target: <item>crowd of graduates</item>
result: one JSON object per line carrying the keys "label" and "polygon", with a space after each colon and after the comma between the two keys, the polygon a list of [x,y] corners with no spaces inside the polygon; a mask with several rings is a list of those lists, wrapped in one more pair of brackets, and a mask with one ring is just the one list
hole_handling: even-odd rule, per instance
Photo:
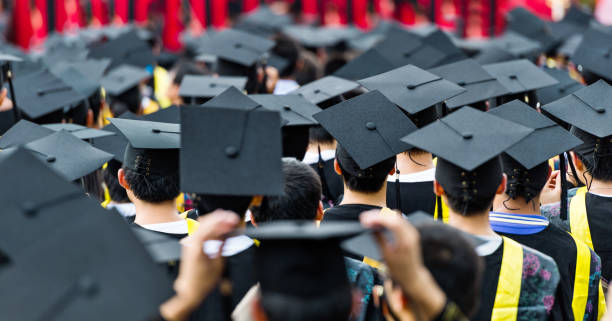
{"label": "crowd of graduates", "polygon": [[391,320],[612,320],[605,307],[612,265],[612,101],[612,28],[601,24],[582,8],[571,6],[561,21],[546,22],[521,7],[508,13],[506,32],[489,40],[464,40],[428,24],[410,29],[385,21],[370,31],[300,25],[268,6],[240,18],[232,28],[184,38],[185,49],[177,54],[163,51],[157,31],[133,26],[85,29],[75,34],[50,36],[43,52],[26,53],[8,43],[0,43],[0,203],[0,320],[254,320],[258,321]]}

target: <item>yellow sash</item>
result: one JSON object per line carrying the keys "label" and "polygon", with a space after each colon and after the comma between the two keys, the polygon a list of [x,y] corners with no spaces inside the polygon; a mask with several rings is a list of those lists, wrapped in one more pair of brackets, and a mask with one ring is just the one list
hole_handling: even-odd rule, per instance
{"label": "yellow sash", "polygon": [[583,188],[579,188],[575,196],[571,199],[570,204],[570,227],[571,233],[574,237],[583,242],[587,244],[590,249],[594,249],[587,217],[586,202],[586,195],[587,191],[586,187],[581,187]]}
{"label": "yellow sash", "polygon": [[517,319],[518,313],[518,306],[521,289],[523,265],[523,248],[519,243],[506,237],[503,237],[503,254],[498,284],[491,320],[494,321],[512,321]]}
{"label": "yellow sash", "polygon": [[449,223],[449,209],[447,205],[441,200],[439,203],[437,200],[438,198],[436,197],[434,214],[434,218],[435,220],[439,220],[438,209],[438,204],[440,203],[442,206],[442,221],[447,224]]}
{"label": "yellow sash", "polygon": [[583,320],[587,303],[589,290],[590,272],[590,267],[591,257],[589,248],[586,244],[574,238],[577,250],[577,256],[576,267],[572,305],[573,314],[576,321]]}
{"label": "yellow sash", "polygon": [[199,222],[190,218],[187,217],[188,211],[187,211],[180,214],[180,217],[186,220],[188,225],[188,235],[190,235],[196,231],[198,231],[197,230],[199,226]]}

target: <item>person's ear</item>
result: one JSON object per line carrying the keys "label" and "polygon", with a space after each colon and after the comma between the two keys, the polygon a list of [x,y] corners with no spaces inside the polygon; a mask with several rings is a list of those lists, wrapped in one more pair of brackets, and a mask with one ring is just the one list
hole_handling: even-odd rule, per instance
{"label": "person's ear", "polygon": [[122,168],[120,168],[117,174],[118,179],[120,186],[122,186],[124,189],[129,190],[130,188],[128,183],[125,177],[125,170]]}
{"label": "person's ear", "polygon": [[252,319],[255,321],[267,321],[267,317],[263,308],[261,304],[261,299],[258,295],[252,302]]}
{"label": "person's ear", "polygon": [[324,216],[324,213],[323,204],[320,200],[317,208],[317,212],[315,220],[318,221],[322,221]]}
{"label": "person's ear", "polygon": [[334,168],[335,172],[339,175],[342,175],[342,171],[337,160],[338,159],[334,159]]}
{"label": "person's ear", "polygon": [[438,180],[434,180],[434,184],[433,189],[435,195],[438,196],[443,196],[445,193],[444,188],[436,181]]}
{"label": "person's ear", "polygon": [[496,191],[496,194],[499,195],[504,194],[506,190],[507,180],[507,176],[504,172],[502,175],[502,180]]}
{"label": "person's ear", "polygon": [[390,176],[394,175],[396,171],[396,167],[394,166],[391,170],[388,175]]}
{"label": "person's ear", "polygon": [[93,110],[92,110],[88,108],[87,112],[86,121],[86,126],[90,128],[95,128],[97,124],[96,123],[94,119],[94,115]]}

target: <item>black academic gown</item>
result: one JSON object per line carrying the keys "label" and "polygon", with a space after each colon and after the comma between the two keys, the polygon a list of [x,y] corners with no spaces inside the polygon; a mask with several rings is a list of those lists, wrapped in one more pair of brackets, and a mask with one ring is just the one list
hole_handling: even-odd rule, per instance
{"label": "black academic gown", "polygon": [[503,255],[503,243],[496,251],[489,255],[483,257],[484,263],[484,272],[482,276],[480,295],[480,304],[477,312],[471,320],[476,321],[481,321],[490,320],[495,300],[501,266]]}
{"label": "black academic gown", "polygon": [[397,194],[397,187],[399,183],[400,200],[399,208],[402,213],[408,214],[420,211],[431,214],[433,216],[435,213],[435,207],[436,197],[433,191],[433,181],[415,182],[396,182],[387,181],[387,206],[391,209],[398,209]]}
{"label": "black academic gown", "polygon": [[332,221],[359,221],[360,214],[366,211],[373,210],[380,210],[382,207],[372,205],[362,204],[345,204],[336,206],[325,211],[323,222]]}
{"label": "black academic gown", "polygon": [[[553,258],[557,265],[561,276],[559,285],[557,289],[555,304],[551,313],[551,320],[573,320],[572,303],[576,268],[577,252],[575,241],[568,233],[553,225],[549,224],[545,229],[538,233],[526,235],[499,233],[498,234],[508,237],[524,245],[539,251]],[[594,301],[593,307],[593,311],[587,320],[596,320],[598,315],[597,310],[597,300]],[[590,290],[590,295],[597,297],[597,288]]]}
{"label": "black academic gown", "polygon": [[602,277],[609,282],[612,277],[612,228],[610,224],[610,221],[612,217],[612,197],[604,197],[588,193],[586,195],[586,201],[587,217],[595,252],[600,256],[602,263]]}
{"label": "black academic gown", "polygon": [[330,202],[334,205],[339,204],[342,198],[343,194],[343,184],[342,177],[335,172],[334,165],[334,158],[323,162],[322,168],[319,168],[318,163],[308,164],[319,174],[322,184],[323,192],[325,199],[323,199]]}

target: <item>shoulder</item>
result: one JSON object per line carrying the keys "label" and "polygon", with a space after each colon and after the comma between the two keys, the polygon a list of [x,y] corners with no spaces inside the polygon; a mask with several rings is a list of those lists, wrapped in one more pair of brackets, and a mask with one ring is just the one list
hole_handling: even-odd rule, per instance
{"label": "shoulder", "polygon": [[549,256],[527,246],[523,246],[523,280],[534,279],[539,283],[542,282],[553,284],[555,289],[559,281],[560,277],[559,271],[557,265],[553,259]]}

